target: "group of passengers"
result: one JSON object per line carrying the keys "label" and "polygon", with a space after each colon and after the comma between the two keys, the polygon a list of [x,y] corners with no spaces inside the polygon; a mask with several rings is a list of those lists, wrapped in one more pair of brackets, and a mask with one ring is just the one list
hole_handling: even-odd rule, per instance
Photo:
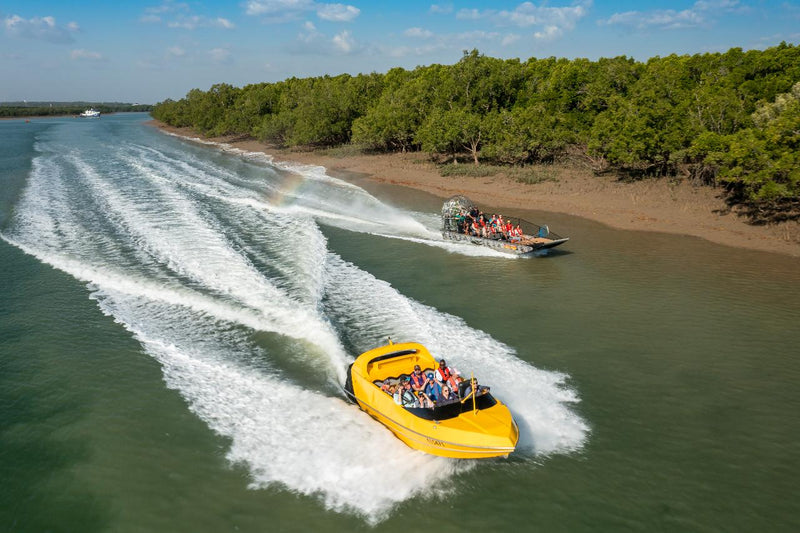
{"label": "group of passengers", "polygon": [[464,380],[455,369],[448,367],[443,358],[434,372],[423,373],[419,365],[415,365],[412,373],[408,376],[404,376],[397,385],[392,385],[390,379],[386,379],[381,386],[382,390],[393,396],[395,403],[404,407],[418,407],[431,408],[458,400],[459,383]]}
{"label": "group of passengers", "polygon": [[490,239],[501,239],[516,242],[520,241],[524,235],[519,223],[515,226],[510,220],[505,220],[502,215],[493,214],[489,217],[477,208],[473,206],[467,211],[461,211],[455,216],[458,232],[468,235]]}

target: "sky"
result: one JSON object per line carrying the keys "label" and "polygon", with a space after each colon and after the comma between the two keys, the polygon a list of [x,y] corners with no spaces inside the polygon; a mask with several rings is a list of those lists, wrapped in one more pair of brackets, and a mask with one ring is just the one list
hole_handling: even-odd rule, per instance
{"label": "sky", "polygon": [[475,0],[459,2],[443,0],[364,1],[264,0],[157,0],[152,2],[60,0],[0,0],[0,101],[71,101],[151,103],[184,97],[191,88],[208,89],[217,82],[236,86],[308,76],[385,72],[394,67],[412,69],[419,65],[456,63],[465,50],[478,49],[481,53],[498,58],[562,57],[595,59],[625,55],[642,61],[654,56],[727,51],[731,47],[760,50],[783,42],[800,44],[800,1],[737,0],[653,1],[553,0],[532,2]]}

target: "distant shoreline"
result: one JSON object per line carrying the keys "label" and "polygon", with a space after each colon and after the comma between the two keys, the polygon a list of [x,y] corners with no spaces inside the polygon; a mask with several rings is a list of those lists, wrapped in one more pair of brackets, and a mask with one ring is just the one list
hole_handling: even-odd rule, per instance
{"label": "distant shoreline", "polygon": [[265,153],[276,160],[324,166],[332,175],[344,178],[350,173],[366,174],[376,181],[422,190],[444,198],[457,194],[464,194],[478,204],[499,208],[530,209],[568,214],[596,221],[620,229],[650,231],[698,237],[715,243],[733,247],[800,257],[800,222],[795,221],[759,226],[748,224],[746,218],[731,211],[722,199],[720,190],[709,187],[695,187],[684,181],[675,182],[666,178],[624,183],[612,176],[595,176],[591,171],[571,166],[543,166],[555,179],[531,185],[521,183],[502,175],[483,177],[442,177],[433,163],[422,153],[335,156],[335,150],[299,151],[275,148],[257,140],[225,137],[206,138],[189,128],[175,128],[154,120],[147,123],[162,130],[187,138],[201,138],[247,151]]}
{"label": "distant shoreline", "polygon": [[[57,115],[42,115],[22,116],[4,117],[0,117],[0,120],[25,120],[36,119],[59,118],[83,118],[78,114],[59,114]],[[115,115],[121,112],[110,112],[108,113],[103,113],[99,116],[108,116]]]}

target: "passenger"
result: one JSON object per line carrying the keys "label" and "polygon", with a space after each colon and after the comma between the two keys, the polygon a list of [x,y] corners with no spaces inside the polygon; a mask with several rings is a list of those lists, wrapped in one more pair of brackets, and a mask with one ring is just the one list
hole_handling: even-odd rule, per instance
{"label": "passenger", "polygon": [[391,383],[389,378],[386,378],[381,385],[381,390],[385,392],[389,392],[389,390],[391,387]]}
{"label": "passenger", "polygon": [[410,379],[406,377],[402,384],[395,393],[394,398],[395,403],[404,407],[419,407],[419,401],[411,389]]}
{"label": "passenger", "polygon": [[435,379],[440,383],[444,384],[450,379],[453,374],[451,369],[446,365],[446,361],[442,358],[439,362],[439,366],[435,372]]}
{"label": "passenger", "polygon": [[434,408],[434,402],[424,391],[418,391],[417,396],[420,406],[424,408]]}
{"label": "passenger", "polygon": [[463,379],[455,369],[451,369],[452,373],[451,377],[447,380],[447,384],[454,393],[458,391],[459,385],[463,380]]}
{"label": "passenger", "polygon": [[458,212],[454,218],[456,223],[456,227],[458,232],[462,232],[461,231],[464,225],[465,216],[463,212]]}
{"label": "passenger", "polygon": [[435,380],[432,372],[427,374],[427,379],[425,387],[424,392],[434,403],[438,403],[439,399],[441,398],[442,392],[442,386]]}
{"label": "passenger", "polygon": [[453,394],[451,394],[449,386],[446,385],[442,387],[442,395],[438,403],[439,405],[451,402],[454,398]]}
{"label": "passenger", "polygon": [[421,371],[420,365],[415,365],[412,374],[410,375],[411,385],[414,392],[418,392],[423,390],[425,386],[427,380],[425,376]]}

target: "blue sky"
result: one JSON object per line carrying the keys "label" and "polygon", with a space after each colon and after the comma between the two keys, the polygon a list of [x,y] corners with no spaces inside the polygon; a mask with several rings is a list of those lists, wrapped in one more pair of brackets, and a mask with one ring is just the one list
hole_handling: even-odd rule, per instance
{"label": "blue sky", "polygon": [[501,58],[558,57],[593,59],[625,55],[641,60],[660,55],[724,51],[732,47],[762,49],[784,41],[800,44],[800,1],[730,0],[659,1],[552,0],[541,2],[497,1],[358,1],[270,0],[204,1],[160,0],[152,2],[0,0],[0,101],[35,100],[119,101],[153,103],[169,98],[181,98],[192,88],[208,89],[214,83],[244,84],[326,74],[384,72],[395,66],[407,68],[434,63],[456,63],[464,50],[475,48],[488,55]]}

